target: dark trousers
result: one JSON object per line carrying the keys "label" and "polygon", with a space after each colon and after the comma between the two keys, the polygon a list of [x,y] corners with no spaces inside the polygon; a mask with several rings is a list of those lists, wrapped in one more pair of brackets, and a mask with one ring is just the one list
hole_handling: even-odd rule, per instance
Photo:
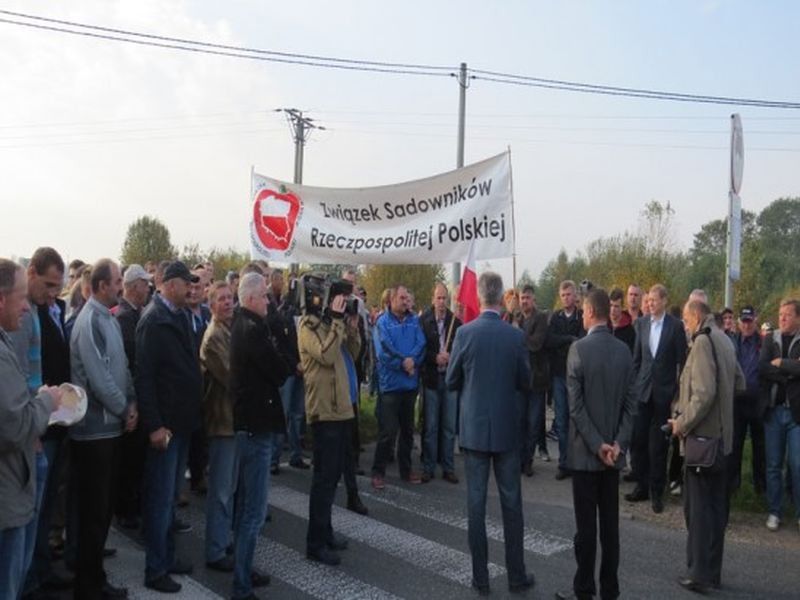
{"label": "dark trousers", "polygon": [[720,583],[724,544],[724,536],[728,518],[728,496],[726,470],[727,457],[722,456],[721,450],[713,467],[698,471],[694,468],[686,467],[684,477],[684,515],[688,532],[687,545],[687,565],[689,577],[698,582],[708,585]]}
{"label": "dark trousers", "polygon": [[191,488],[196,489],[205,479],[206,468],[208,464],[208,441],[203,426],[192,432],[189,449],[188,465],[190,472],[191,482]]}
{"label": "dark trousers", "polygon": [[119,449],[120,455],[120,473],[124,475],[120,477],[115,512],[118,517],[127,518],[137,518],[141,516],[142,489],[146,454],[149,440],[147,435],[141,428],[137,428],[135,431],[124,433],[120,439]]}
{"label": "dark trousers", "polygon": [[399,430],[399,441],[397,451],[398,466],[401,477],[408,477],[411,471],[411,453],[413,445],[413,427],[414,405],[416,398],[416,390],[401,392],[383,392],[381,398],[381,412],[379,436],[375,451],[374,461],[372,469],[373,474],[385,475],[386,467],[392,454],[396,437]]}
{"label": "dark trousers", "polygon": [[465,469],[467,484],[468,522],[468,537],[473,569],[473,582],[477,585],[489,585],[488,562],[488,546],[485,520],[487,489],[490,466],[493,466],[501,504],[503,523],[506,565],[509,584],[513,585],[524,582],[526,578],[523,543],[524,535],[524,523],[522,509],[519,461],[519,450],[515,449],[504,453],[491,453],[465,449]]}
{"label": "dark trousers", "polygon": [[358,434],[358,412],[357,405],[353,404],[355,418],[347,423],[350,423],[348,438],[349,442],[346,448],[346,455],[345,462],[343,466],[343,477],[348,496],[358,495],[358,489],[356,475],[358,465],[358,458],[360,446],[360,442]]}
{"label": "dark trousers", "polygon": [[311,425],[313,433],[313,473],[309,504],[309,521],[307,535],[307,551],[312,552],[319,551],[332,540],[333,532],[331,522],[332,505],[334,500],[337,485],[347,461],[351,434],[352,420],[336,421],[316,422]]}
{"label": "dark trousers", "polygon": [[754,489],[758,492],[763,492],[766,488],[766,459],[764,426],[762,417],[757,414],[757,406],[758,398],[753,396],[742,396],[736,398],[734,405],[734,422],[733,451],[730,457],[728,473],[731,493],[738,490],[741,485],[741,472],[744,443],[749,429],[752,445],[752,472]]}
{"label": "dark trousers", "polygon": [[572,471],[573,502],[576,525],[574,544],[577,568],[573,583],[574,593],[580,598],[596,595],[595,573],[598,527],[602,554],[600,568],[600,594],[603,599],[617,598],[619,594],[618,570],[620,554],[619,529],[619,472],[615,469],[605,469],[601,471]]}
{"label": "dark trousers", "polygon": [[119,438],[85,441],[71,440],[72,458],[72,470],[78,502],[78,523],[76,573],[74,588],[74,598],[82,600],[101,599],[106,576],[103,566],[103,552],[115,502],[116,478],[119,472]]}
{"label": "dark trousers", "polygon": [[659,496],[663,494],[666,481],[667,457],[669,445],[669,441],[660,428],[664,425],[671,416],[669,404],[656,402],[652,397],[647,403],[638,403],[638,411],[635,426],[635,434],[631,450],[632,470],[640,488],[647,491],[652,495]]}
{"label": "dark trousers", "polygon": [[678,437],[673,437],[670,444],[671,452],[669,463],[669,471],[668,475],[670,483],[675,482],[681,483],[683,476],[683,458],[680,453],[680,442]]}

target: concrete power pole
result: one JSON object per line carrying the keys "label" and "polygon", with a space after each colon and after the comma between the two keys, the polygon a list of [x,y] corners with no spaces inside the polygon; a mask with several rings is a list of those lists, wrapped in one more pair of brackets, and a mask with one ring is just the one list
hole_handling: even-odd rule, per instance
{"label": "concrete power pole", "polygon": [[[303,116],[303,112],[297,109],[291,108],[280,108],[275,111],[286,114],[295,145],[294,184],[302,184],[303,176],[303,168],[304,146],[312,129],[324,130],[326,128],[315,124],[313,119]],[[290,271],[295,272],[298,266],[295,262],[290,265]]]}
{"label": "concrete power pole", "polygon": [[[467,63],[461,63],[458,77],[459,91],[459,106],[458,129],[457,152],[457,168],[462,168],[464,164],[465,120],[466,92],[468,86],[467,71]],[[454,291],[456,286],[460,284],[461,274],[461,263],[456,261],[453,265],[452,276]],[[455,308],[455,295],[453,295],[451,302]]]}

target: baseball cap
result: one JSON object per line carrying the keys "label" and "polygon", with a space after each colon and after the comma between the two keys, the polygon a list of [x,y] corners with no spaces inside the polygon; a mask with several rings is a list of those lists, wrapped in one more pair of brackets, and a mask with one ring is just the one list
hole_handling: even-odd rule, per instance
{"label": "baseball cap", "polygon": [[750,321],[754,320],[756,315],[755,311],[753,307],[748,305],[742,308],[740,312],[739,319],[742,321]]}
{"label": "baseball cap", "polygon": [[199,276],[192,274],[184,263],[180,261],[174,261],[168,265],[164,271],[163,282],[165,282],[175,278],[180,278],[191,283],[196,283],[200,280]]}
{"label": "baseball cap", "polygon": [[142,266],[138,264],[131,264],[125,271],[123,279],[123,284],[129,284],[139,280],[152,281],[152,275],[148,274]]}

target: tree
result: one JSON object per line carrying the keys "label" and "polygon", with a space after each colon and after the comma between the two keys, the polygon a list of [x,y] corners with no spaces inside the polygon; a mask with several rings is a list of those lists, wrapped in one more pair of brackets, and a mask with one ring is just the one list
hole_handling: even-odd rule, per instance
{"label": "tree", "polygon": [[432,296],[434,285],[438,282],[444,280],[444,269],[442,265],[370,265],[366,269],[362,279],[362,283],[367,292],[368,305],[378,305],[383,290],[398,284],[404,285],[414,294],[416,310],[422,309],[428,305]]}
{"label": "tree", "polygon": [[129,226],[122,249],[121,262],[126,265],[135,263],[143,265],[148,261],[157,261],[174,259],[178,253],[171,243],[169,230],[159,219],[143,215]]}
{"label": "tree", "polygon": [[185,244],[180,254],[180,260],[186,264],[191,270],[197,263],[204,263],[206,259],[198,243]]}
{"label": "tree", "polygon": [[207,255],[208,261],[212,262],[214,266],[214,279],[219,280],[223,279],[229,271],[234,271],[239,272],[241,268],[250,262],[250,255],[233,247],[229,247],[226,249],[212,248]]}

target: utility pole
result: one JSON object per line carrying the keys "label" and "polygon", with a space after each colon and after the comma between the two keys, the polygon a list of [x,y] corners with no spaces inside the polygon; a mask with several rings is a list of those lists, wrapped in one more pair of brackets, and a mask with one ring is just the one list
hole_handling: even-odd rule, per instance
{"label": "utility pole", "polygon": [[[464,164],[465,119],[466,95],[466,91],[468,86],[467,71],[467,63],[461,63],[458,76],[459,92],[459,108],[458,129],[457,152],[457,168],[462,168]],[[461,266],[460,262],[453,262],[452,276],[454,288],[460,284],[461,274]],[[452,303],[455,308],[455,295],[453,295]]]}
{"label": "utility pole", "polygon": [[[295,155],[294,174],[293,183],[302,185],[303,173],[304,146],[312,129],[325,130],[325,127],[315,124],[313,119],[303,116],[303,111],[293,108],[278,108],[274,112],[283,112],[286,116],[292,133],[295,146]],[[295,272],[298,266],[295,262],[290,265],[290,271]]]}

